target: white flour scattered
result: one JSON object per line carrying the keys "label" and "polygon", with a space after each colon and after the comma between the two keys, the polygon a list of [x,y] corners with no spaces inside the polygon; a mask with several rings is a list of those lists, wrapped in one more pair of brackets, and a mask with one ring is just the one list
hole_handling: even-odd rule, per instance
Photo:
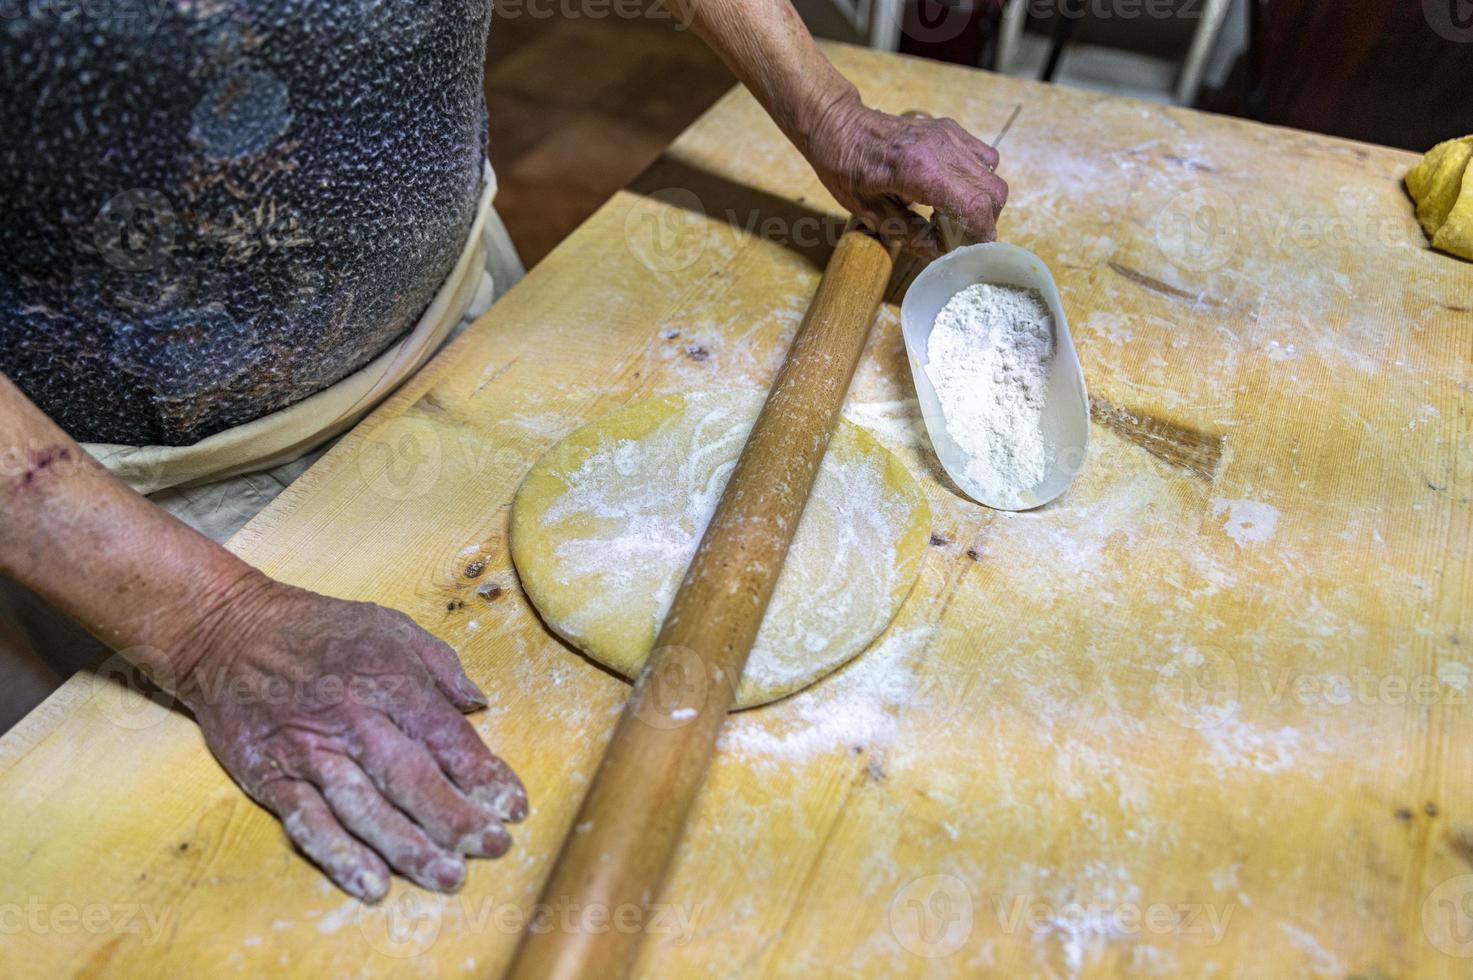
{"label": "white flour scattered", "polygon": [[721,732],[719,748],[722,753],[741,755],[751,767],[800,765],[826,753],[859,749],[880,749],[895,741],[900,711],[916,704],[916,659],[934,636],[936,625],[892,629],[879,643],[827,680],[767,709],[732,714]]}
{"label": "white flour scattered", "polygon": [[965,473],[991,500],[1023,502],[1020,495],[1038,485],[1045,476],[1053,451],[1044,438],[1041,425],[1048,375],[1054,352],[1054,326],[1049,308],[1037,290],[1002,285],[975,284],[954,295],[938,315],[927,343],[927,372],[941,404],[948,434],[969,457]]}

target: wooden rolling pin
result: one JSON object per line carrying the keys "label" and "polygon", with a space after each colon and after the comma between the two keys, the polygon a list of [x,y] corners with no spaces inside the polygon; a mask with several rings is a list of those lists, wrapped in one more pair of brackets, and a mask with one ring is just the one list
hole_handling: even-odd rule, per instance
{"label": "wooden rolling pin", "polygon": [[647,906],[655,898],[713,754],[717,740],[839,414],[894,264],[895,251],[851,221],[844,231],[630,697],[539,901],[547,917],[530,923],[507,976],[529,980],[623,976],[631,967],[645,928]]}

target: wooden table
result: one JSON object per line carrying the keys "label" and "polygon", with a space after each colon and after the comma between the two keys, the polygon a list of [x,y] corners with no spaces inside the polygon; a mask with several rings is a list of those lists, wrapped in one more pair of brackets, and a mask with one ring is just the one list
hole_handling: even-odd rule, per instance
{"label": "wooden table", "polygon": [[[1095,401],[1092,457],[1076,486],[1056,504],[1028,514],[992,513],[949,492],[919,434],[893,307],[883,312],[847,410],[886,439],[928,487],[936,532],[921,583],[878,646],[806,694],[733,718],[639,962],[644,976],[1069,974],[1455,976],[1473,969],[1473,722],[1466,700],[1473,673],[1473,266],[1427,251],[1399,182],[1411,154],[838,47],[830,53],[876,106],[951,114],[986,138],[1023,104],[1001,152],[1012,195],[1000,236],[1039,253],[1056,273]],[[525,469],[564,432],[651,391],[766,385],[816,283],[839,212],[749,96],[734,91],[679,139],[633,190],[618,194],[488,314],[234,540],[235,550],[274,575],[316,590],[398,606],[457,647],[493,702],[474,722],[527,781],[535,809],[506,859],[474,863],[463,893],[443,900],[398,881],[384,906],[367,910],[331,889],[215,766],[190,721],[111,684],[78,675],[0,745],[0,974],[484,975],[506,963],[623,700],[627,686],[551,637],[519,591],[506,552],[507,507]]]}

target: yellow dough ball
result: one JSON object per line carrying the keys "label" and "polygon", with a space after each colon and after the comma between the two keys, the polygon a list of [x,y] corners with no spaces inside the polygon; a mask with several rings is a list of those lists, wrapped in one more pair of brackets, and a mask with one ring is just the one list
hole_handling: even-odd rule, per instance
{"label": "yellow dough ball", "polygon": [[1473,259],[1473,169],[1469,165],[1473,157],[1473,136],[1446,141],[1436,146],[1405,176],[1406,186],[1417,206],[1416,213],[1420,223],[1435,248],[1466,258]]}
{"label": "yellow dough ball", "polygon": [[1469,166],[1464,172],[1459,196],[1444,222],[1434,235],[1433,244],[1437,249],[1466,258],[1473,259],[1473,166]]}

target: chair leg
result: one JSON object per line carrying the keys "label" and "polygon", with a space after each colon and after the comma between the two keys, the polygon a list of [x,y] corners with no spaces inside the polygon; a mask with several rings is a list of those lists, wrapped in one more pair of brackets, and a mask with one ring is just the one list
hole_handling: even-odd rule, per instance
{"label": "chair leg", "polygon": [[[1179,77],[1175,94],[1177,104],[1189,106],[1194,104],[1200,86],[1205,63],[1223,23],[1228,10],[1230,0],[1208,0],[1207,7],[1195,31],[1185,63]],[[1257,0],[1248,0],[1251,4]]]}
{"label": "chair leg", "polygon": [[1026,18],[1027,4],[1026,0],[1009,0],[1003,11],[1000,31],[998,37],[994,70],[1000,73],[1007,73],[1012,66],[1017,54],[1019,43]]}
{"label": "chair leg", "polygon": [[901,34],[901,24],[903,16],[903,0],[871,0],[868,40],[870,47],[878,50],[894,52],[899,50]]}
{"label": "chair leg", "polygon": [[1050,52],[1039,79],[1045,82],[1053,82],[1065,47],[1073,35],[1078,17],[1070,16],[1061,3],[1059,16],[1056,24]]}

